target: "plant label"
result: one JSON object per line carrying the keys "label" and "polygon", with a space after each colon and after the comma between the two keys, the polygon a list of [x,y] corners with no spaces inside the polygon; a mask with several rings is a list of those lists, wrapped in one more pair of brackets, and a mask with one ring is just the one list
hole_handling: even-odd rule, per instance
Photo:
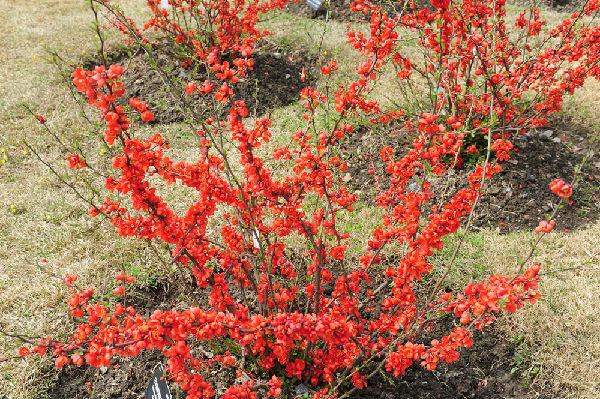
{"label": "plant label", "polygon": [[323,5],[324,0],[306,0],[307,3],[310,8],[314,11],[318,11],[321,7],[322,3]]}
{"label": "plant label", "polygon": [[154,373],[148,384],[145,395],[145,399],[172,399],[172,396],[169,390],[169,388],[163,375],[164,370],[162,365],[159,365],[154,372]]}

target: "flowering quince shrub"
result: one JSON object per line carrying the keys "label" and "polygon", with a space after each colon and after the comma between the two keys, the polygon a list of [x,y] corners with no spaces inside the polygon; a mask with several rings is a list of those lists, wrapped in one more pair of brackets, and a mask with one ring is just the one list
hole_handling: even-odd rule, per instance
{"label": "flowering quince shrub", "polygon": [[[92,216],[107,217],[120,235],[168,244],[174,262],[193,274],[198,287],[207,293],[207,301],[186,309],[156,310],[148,317],[119,301],[111,306],[97,300],[93,288],[78,288],[75,275],[66,276],[64,282],[73,292],[67,304],[76,328],[65,342],[48,337],[20,350],[20,355],[51,354],[57,366],[109,366],[115,357],[129,358],[151,350],[160,351],[166,358],[168,376],[191,398],[249,399],[286,396],[297,383],[309,385],[312,398],[343,397],[367,385],[371,376],[383,370],[399,378],[412,366],[430,369],[458,360],[461,349],[473,346],[473,333],[491,324],[501,312],[513,312],[538,298],[539,265],[522,265],[513,276],[494,275],[484,281],[469,283],[461,292],[445,292],[443,283],[455,259],[434,268],[434,258],[447,238],[468,222],[482,192],[512,153],[511,133],[538,126],[560,107],[562,96],[582,85],[586,77],[599,77],[600,29],[587,23],[598,11],[598,1],[591,1],[556,27],[547,29],[536,9],[518,15],[515,34],[507,27],[504,1],[432,1],[432,6],[391,16],[365,0],[352,2],[352,10],[371,15],[368,31],[348,31],[348,42],[363,56],[356,68],[357,78],[329,93],[310,86],[300,92],[307,127],[292,133],[289,145],[263,151],[273,134],[269,118],[250,118],[245,102],[236,95],[235,86],[253,66],[252,56],[256,43],[268,33],[257,26],[260,15],[284,5],[282,0],[191,1],[171,0],[169,9],[160,9],[158,0],[149,0],[152,17],[141,29],[109,1],[97,2],[128,39],[145,46],[159,38],[187,50],[189,59],[207,68],[206,82],[187,82],[177,95],[185,107],[194,93],[214,99],[213,118],[189,114],[189,125],[197,134],[198,155],[194,161],[179,161],[168,155],[169,141],[159,133],[144,136],[136,126],[153,121],[154,115],[142,99],[130,97],[122,81],[124,68],[117,64],[73,71],[72,82],[105,124],[102,138],[113,150],[111,174],[103,179],[107,198],[89,209]],[[389,188],[380,192],[375,201],[381,216],[360,254],[349,253],[351,235],[339,225],[350,217],[358,198],[343,183],[347,165],[336,155],[335,146],[355,132],[347,120],[357,116],[367,117],[375,125],[398,119],[415,138],[408,149],[384,147],[379,155],[389,177]],[[400,88],[417,74],[432,90],[418,112],[384,106],[370,95],[386,67],[394,67]],[[461,188],[443,197],[433,191],[432,179],[445,176],[461,156],[468,137],[481,137],[488,143],[486,160],[475,166]],[[153,184],[157,180],[194,189],[193,203],[183,212],[176,212]],[[65,161],[78,174],[94,172],[83,154],[70,154]],[[557,178],[548,187],[566,202],[574,192],[571,185]],[[134,277],[120,272],[113,295],[125,297]],[[419,54],[406,52],[400,29],[416,34]],[[332,122],[328,130],[317,127],[317,114],[326,112]],[[334,75],[338,66],[333,59],[321,68],[322,75]],[[544,220],[536,230],[542,235],[554,229],[554,220]],[[218,390],[214,375],[226,380],[225,388]],[[224,350],[209,353],[205,348],[213,343]],[[439,332],[437,339],[424,340],[424,333]],[[217,117],[224,106],[229,110],[226,118]]]}

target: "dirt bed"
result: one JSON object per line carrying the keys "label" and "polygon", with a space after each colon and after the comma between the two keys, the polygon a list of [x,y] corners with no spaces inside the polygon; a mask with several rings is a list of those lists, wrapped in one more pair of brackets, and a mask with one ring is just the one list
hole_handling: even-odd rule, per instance
{"label": "dirt bed", "polygon": [[[181,57],[164,45],[159,45],[154,48],[152,57],[141,50],[134,51],[127,48],[112,51],[107,55],[108,63],[118,63],[126,67],[123,79],[128,95],[139,98],[147,102],[155,117],[154,123],[166,124],[184,121],[187,115],[182,108],[182,100],[190,103],[196,115],[207,116],[213,114],[212,109],[218,109],[210,96],[196,95],[183,97],[184,87],[187,82],[195,81],[200,85],[207,77],[205,70],[202,66],[192,66],[185,69],[181,64]],[[252,115],[261,115],[275,108],[288,105],[297,101],[301,89],[312,83],[313,69],[315,58],[307,52],[282,50],[274,45],[265,43],[260,45],[254,56],[255,66],[248,76],[232,87],[235,92],[235,98],[245,101]],[[101,63],[96,58],[84,61],[84,67],[90,68]],[[165,83],[165,73],[175,78],[173,87]],[[306,77],[303,82],[300,75],[305,67]],[[226,114],[227,109],[218,111]]]}
{"label": "dirt bed", "polygon": [[[394,381],[381,376],[372,378],[367,389],[352,397],[354,399],[443,399],[476,398],[482,399],[519,398],[538,398],[534,396],[528,396],[528,392],[521,383],[522,378],[513,361],[517,344],[509,341],[498,331],[492,328],[484,334],[476,334],[474,348],[463,351],[459,361],[449,366],[441,366],[436,372],[429,372],[418,366],[413,366],[402,379]],[[53,379],[53,386],[45,395],[51,399],[142,399],[148,383],[156,367],[164,361],[164,357],[159,351],[143,353],[135,358],[119,360],[111,367],[98,369],[86,367],[78,368],[70,366],[58,372],[52,369],[47,370],[48,378]],[[146,309],[148,314],[151,310],[187,307],[192,299],[202,298],[191,280],[168,282],[167,277],[143,287],[138,287],[130,294],[129,303],[140,309]],[[185,396],[171,383],[171,393],[179,399]]]}
{"label": "dirt bed", "polygon": [[[598,145],[591,142],[587,133],[578,132],[576,128],[556,127],[532,132],[515,140],[517,150],[510,161],[504,165],[504,171],[497,176],[476,209],[474,223],[475,227],[495,228],[503,232],[535,228],[539,221],[551,213],[551,207],[557,198],[548,190],[548,184],[553,178],[561,177],[568,181],[572,181],[576,167],[582,165],[572,203],[561,210],[557,217],[557,229],[567,230],[581,227],[597,219],[600,209],[600,190],[598,183],[600,176],[600,162],[588,153],[589,148],[598,155]],[[389,127],[387,131],[374,132],[363,128],[341,147],[342,157],[349,162],[349,172],[346,177],[347,184],[358,194],[360,199],[368,203],[374,201],[376,193],[387,186],[388,179],[379,161],[379,149],[386,144],[399,148],[409,144],[410,139],[399,130]],[[451,185],[457,185],[464,181],[470,169],[464,168],[457,171],[451,179]]]}
{"label": "dirt bed", "polygon": [[[139,399],[143,398],[148,383],[156,367],[164,361],[164,357],[159,351],[144,352],[138,357],[127,359],[118,359],[111,368],[69,367],[57,372],[53,369],[47,370],[47,374],[52,381],[52,386],[45,395],[52,399]],[[192,306],[191,301],[202,297],[191,278],[186,279],[182,277],[177,280],[165,276],[149,282],[143,286],[136,286],[126,298],[126,305],[132,305],[146,317],[157,308],[163,310]]]}
{"label": "dirt bed", "polygon": [[499,331],[492,328],[483,334],[477,334],[474,340],[474,346],[470,349],[462,351],[459,361],[450,365],[440,365],[436,371],[430,372],[419,367],[412,366],[403,378],[398,381],[389,380],[381,376],[377,378],[363,391],[354,395],[352,399],[480,399],[502,399],[509,398],[532,399],[548,399],[552,397],[534,395],[524,386],[523,379],[514,363],[516,344],[507,340]]}
{"label": "dirt bed", "polygon": [[[330,18],[328,19],[344,22],[366,22],[370,20],[370,15],[366,15],[361,13],[350,11],[351,0],[331,0],[328,4],[324,2],[322,8],[316,11],[311,9],[304,0],[295,2],[291,2],[286,6],[285,10],[290,13],[304,17],[321,19]],[[402,7],[400,2],[381,0],[373,0],[373,4],[382,6],[390,15],[397,13]],[[328,17],[326,12],[329,12]]]}
{"label": "dirt bed", "polygon": [[552,205],[558,199],[548,188],[548,184],[553,178],[560,177],[572,182],[576,168],[581,167],[571,204],[560,210],[556,218],[558,229],[563,230],[575,229],[597,220],[600,209],[600,190],[598,183],[600,176],[600,162],[592,156],[587,160],[588,150],[594,147],[584,136],[567,128],[541,129],[527,136],[520,137],[515,143],[519,150],[509,162],[483,198],[481,205],[476,213],[476,226],[498,228],[501,232],[533,228],[552,211]]}

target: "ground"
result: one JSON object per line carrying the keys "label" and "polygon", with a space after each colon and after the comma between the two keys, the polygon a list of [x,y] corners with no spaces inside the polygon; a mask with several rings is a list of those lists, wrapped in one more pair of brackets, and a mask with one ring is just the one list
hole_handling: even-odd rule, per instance
{"label": "ground", "polygon": [[[82,276],[82,283],[94,284],[101,291],[110,292],[113,286],[112,273],[124,267],[136,272],[139,281],[151,284],[158,268],[163,267],[148,246],[117,237],[110,227],[86,216],[86,208],[22,145],[25,141],[39,150],[46,160],[60,162],[60,155],[54,146],[48,144],[39,124],[20,107],[25,104],[47,117],[49,124],[69,143],[87,143],[88,128],[71,104],[69,92],[61,85],[59,75],[50,62],[49,51],[57,51],[75,60],[90,59],[94,45],[86,3],[78,0],[14,0],[0,12],[0,201],[0,323],[16,332],[32,336],[65,333],[64,289],[51,277],[75,272]],[[509,359],[508,364],[519,377],[519,389],[534,397],[538,392],[549,393],[555,397],[594,398],[600,397],[600,257],[600,220],[575,215],[582,220],[546,237],[533,257],[545,267],[542,282],[543,300],[514,316],[501,320],[494,335],[510,345],[510,350],[500,355]],[[464,273],[456,273],[455,282],[467,275],[512,271],[534,237],[527,229],[502,229],[497,226],[484,226],[479,231],[466,233],[466,246],[459,252]],[[25,399],[46,397],[57,377],[45,361],[13,359],[17,342],[0,337],[0,398]],[[583,137],[592,147],[597,145],[600,128],[600,83],[591,81],[567,103],[555,130],[566,129],[567,137]],[[309,48],[318,46],[323,21],[282,14],[270,21],[278,45],[303,45]],[[344,44],[345,23],[333,21],[327,26],[324,49],[349,66],[352,54]],[[287,106],[273,111],[282,131],[293,127],[295,115]],[[552,21],[563,15],[557,11],[545,11]],[[591,187],[597,189],[597,172],[591,171]],[[136,14],[135,1],[129,0],[124,5]],[[177,134],[180,128],[174,124],[163,128]],[[598,208],[592,193],[589,209]],[[554,132],[547,140],[559,138]]]}

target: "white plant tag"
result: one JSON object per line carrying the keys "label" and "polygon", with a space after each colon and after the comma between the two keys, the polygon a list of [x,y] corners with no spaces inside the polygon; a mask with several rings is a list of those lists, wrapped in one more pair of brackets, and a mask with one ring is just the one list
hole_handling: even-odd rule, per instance
{"label": "white plant tag", "polygon": [[322,4],[323,4],[324,0],[306,0],[307,3],[310,8],[314,11],[316,11],[320,9]]}

